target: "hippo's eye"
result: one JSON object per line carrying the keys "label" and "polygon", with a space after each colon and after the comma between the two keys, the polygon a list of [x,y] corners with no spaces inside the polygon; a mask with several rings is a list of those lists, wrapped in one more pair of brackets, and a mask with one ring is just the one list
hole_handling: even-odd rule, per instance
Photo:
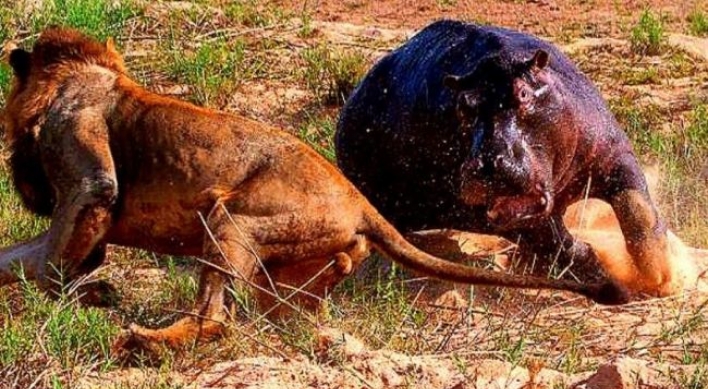
{"label": "hippo's eye", "polygon": [[520,98],[520,100],[524,101],[528,99],[529,98],[529,94],[527,90],[526,89],[522,89],[519,96]]}
{"label": "hippo's eye", "polygon": [[464,113],[468,115],[476,115],[478,108],[481,103],[481,99],[479,95],[476,91],[466,91],[459,94],[458,99],[458,110],[460,113]]}
{"label": "hippo's eye", "polygon": [[533,99],[533,90],[529,84],[523,79],[519,78],[514,81],[513,86],[513,92],[517,101],[523,104],[527,103]]}
{"label": "hippo's eye", "polygon": [[479,107],[481,103],[481,99],[478,92],[472,91],[464,91],[459,94],[457,100],[456,112],[458,117],[463,124],[462,129],[468,129],[475,125],[478,119],[479,113]]}
{"label": "hippo's eye", "polygon": [[532,89],[525,85],[518,89],[517,94],[517,98],[519,103],[523,106],[527,106],[531,104],[534,97],[534,93],[533,93]]}

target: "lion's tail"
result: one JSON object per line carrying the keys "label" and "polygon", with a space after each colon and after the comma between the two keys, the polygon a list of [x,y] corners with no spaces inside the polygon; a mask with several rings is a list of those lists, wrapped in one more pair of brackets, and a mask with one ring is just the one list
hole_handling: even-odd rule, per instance
{"label": "lion's tail", "polygon": [[598,295],[603,292],[603,288],[597,285],[587,285],[576,282],[564,280],[556,280],[538,277],[513,275],[495,271],[457,264],[428,254],[418,249],[410,243],[368,203],[368,206],[364,216],[365,224],[363,231],[370,243],[389,258],[412,270],[437,278],[450,281],[474,284],[526,288],[566,290],[578,293],[595,300],[601,300]]}

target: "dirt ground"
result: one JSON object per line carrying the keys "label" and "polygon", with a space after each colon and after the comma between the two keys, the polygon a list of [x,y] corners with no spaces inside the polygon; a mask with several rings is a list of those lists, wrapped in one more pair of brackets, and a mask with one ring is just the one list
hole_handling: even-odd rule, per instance
{"label": "dirt ground", "polygon": [[578,29],[585,35],[606,36],[614,36],[626,30],[637,14],[647,7],[670,16],[670,24],[682,21],[694,8],[706,4],[699,1],[688,1],[680,2],[664,0],[658,1],[570,0],[464,0],[412,1],[387,0],[379,1],[349,0],[341,1],[283,1],[282,4],[294,9],[302,8],[314,10],[316,19],[324,21],[344,22],[362,25],[395,28],[418,28],[434,20],[444,18],[456,18],[520,29],[540,35],[560,36],[569,30]]}
{"label": "dirt ground", "polygon": [[[430,316],[417,334],[402,335],[425,343],[421,353],[400,352],[380,344],[367,344],[344,331],[323,326],[314,329],[315,359],[289,354],[235,359],[207,357],[168,372],[157,368],[130,368],[91,372],[73,381],[72,387],[84,388],[125,387],[248,388],[494,388],[525,389],[560,388],[608,389],[621,388],[699,388],[706,382],[703,362],[685,356],[701,353],[708,336],[702,309],[708,304],[708,286],[700,281],[697,289],[667,299],[639,302],[620,308],[602,307],[558,293],[518,292],[522,302],[528,306],[497,306],[493,312],[483,311],[482,304],[470,297],[468,288],[432,283],[415,303]],[[570,55],[598,86],[607,99],[629,98],[637,104],[652,104],[666,109],[668,123],[683,121],[690,102],[708,97],[708,38],[686,37],[686,16],[697,8],[708,10],[708,1],[526,0],[447,0],[425,1],[391,0],[286,0],[273,2],[289,10],[311,13],[312,37],[298,36],[299,20],[287,21],[281,28],[252,30],[259,37],[289,42],[286,50],[269,52],[287,68],[298,51],[315,39],[337,47],[361,51],[371,63],[429,23],[440,18],[454,18],[509,27],[540,35],[554,42]],[[648,7],[664,16],[671,48],[685,57],[691,72],[675,70],[657,85],[630,85],[616,81],[616,68],[628,66],[629,51],[628,33],[642,11]],[[277,81],[271,78],[247,82],[230,95],[223,108],[294,131],[297,118],[309,99],[306,87],[286,78]],[[111,277],[123,281],[126,299],[149,288],[139,270],[113,268]],[[136,71],[154,90],[178,96],[184,95],[187,87],[169,81],[140,68]],[[150,52],[150,40],[143,39],[125,43],[127,65],[134,70]],[[508,351],[488,351],[501,343],[500,333],[513,351],[515,342],[525,341],[531,357],[511,358]],[[545,365],[544,356],[550,353],[569,360],[572,353],[584,356],[573,369]],[[682,260],[697,261],[703,270],[708,264],[708,256],[675,241]],[[669,67],[660,59],[629,64],[638,67]],[[159,16],[172,1],[149,6],[146,13]],[[616,235],[600,237],[600,242],[612,241],[619,234],[615,226],[602,230]],[[480,288],[486,304],[501,298]],[[680,233],[680,221],[670,220],[671,228]],[[460,236],[461,245],[469,244],[469,237]],[[701,239],[688,240],[695,246]],[[598,213],[607,212],[599,204]]]}

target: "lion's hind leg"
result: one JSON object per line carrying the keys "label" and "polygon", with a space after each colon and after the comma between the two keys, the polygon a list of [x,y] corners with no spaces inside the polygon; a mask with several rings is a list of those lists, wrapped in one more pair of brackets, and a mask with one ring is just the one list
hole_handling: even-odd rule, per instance
{"label": "lion's hind leg", "polygon": [[131,325],[127,338],[119,340],[117,347],[130,349],[134,348],[154,351],[158,347],[162,345],[175,348],[197,341],[212,339],[221,336],[225,329],[224,322],[228,317],[225,305],[225,295],[227,283],[233,278],[251,285],[257,262],[255,255],[248,249],[249,245],[245,240],[244,236],[229,220],[225,211],[215,208],[207,219],[208,229],[206,236],[204,255],[197,296],[194,308],[190,314],[167,327],[158,329],[149,329],[136,325]]}
{"label": "lion's hind leg", "polygon": [[[260,314],[274,318],[280,318],[289,316],[304,309],[306,311],[317,311],[328,294],[347,276],[353,273],[360,264],[369,254],[368,244],[363,236],[357,235],[352,243],[344,251],[320,258],[312,258],[297,260],[278,266],[270,267],[256,274],[255,283],[259,286],[256,293]],[[274,294],[268,285],[273,282],[276,291]]]}
{"label": "lion's hind leg", "polygon": [[223,298],[225,289],[226,277],[218,270],[210,269],[208,265],[204,265],[200,278],[199,290],[194,310],[186,316],[168,327],[157,329],[150,329],[134,324],[130,325],[127,338],[119,340],[119,346],[123,348],[156,351],[163,345],[172,348],[178,348],[191,342],[216,338],[222,335],[224,329],[224,322],[226,318]]}

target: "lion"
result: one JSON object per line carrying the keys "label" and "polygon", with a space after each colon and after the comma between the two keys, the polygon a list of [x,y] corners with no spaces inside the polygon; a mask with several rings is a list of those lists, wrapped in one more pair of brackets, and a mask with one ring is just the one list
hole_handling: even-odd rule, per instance
{"label": "lion", "polygon": [[96,268],[104,261],[107,244],[146,249],[157,253],[195,257],[202,265],[193,313],[164,328],[150,329],[131,324],[129,331],[136,342],[147,345],[159,343],[174,347],[196,339],[217,337],[224,331],[226,285],[233,280],[253,287],[260,292],[277,297],[276,284],[293,285],[317,296],[328,292],[364,260],[372,247],[405,267],[436,278],[458,282],[512,287],[560,289],[575,292],[601,303],[613,304],[626,301],[621,289],[613,283],[582,284],[573,281],[517,276],[458,264],[426,254],[407,242],[332,164],[292,134],[237,115],[201,107],[147,91],[129,77],[127,68],[111,40],[101,43],[73,29],[57,27],[46,29],[39,37],[30,52],[17,47],[7,55],[15,76],[3,115],[6,140],[12,153],[9,162],[16,188],[28,210],[52,218],[48,230],[34,239],[0,250],[0,285],[18,281],[17,268],[43,289],[52,290],[52,269],[61,269],[63,280],[71,280]]}

